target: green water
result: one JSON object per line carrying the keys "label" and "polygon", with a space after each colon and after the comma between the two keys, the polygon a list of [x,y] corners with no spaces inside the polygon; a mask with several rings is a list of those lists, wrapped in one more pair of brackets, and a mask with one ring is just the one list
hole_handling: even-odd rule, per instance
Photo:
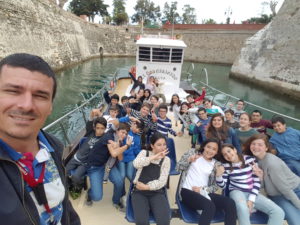
{"label": "green water", "polygon": [[[58,90],[56,98],[54,102],[53,114],[48,118],[47,123],[53,121],[73,109],[76,105],[81,103],[83,100],[88,98],[103,86],[110,76],[119,68],[127,70],[133,65],[135,64],[135,58],[106,58],[102,59],[94,59],[83,63],[61,72],[57,73],[58,86]],[[300,102],[296,101],[285,96],[280,93],[268,92],[268,91],[246,83],[232,79],[229,79],[230,66],[194,63],[195,67],[195,71],[192,80],[196,87],[200,89],[202,85],[198,81],[205,81],[204,73],[201,73],[202,68],[206,68],[208,72],[210,85],[227,93],[264,107],[296,118],[300,118]],[[192,63],[186,62],[183,66],[183,71],[187,71]],[[265,113],[263,114],[266,119],[270,118],[273,114]],[[293,127],[300,129],[300,124],[295,124],[294,122]],[[252,108],[246,109],[251,112]],[[183,76],[182,79],[187,78]]]}

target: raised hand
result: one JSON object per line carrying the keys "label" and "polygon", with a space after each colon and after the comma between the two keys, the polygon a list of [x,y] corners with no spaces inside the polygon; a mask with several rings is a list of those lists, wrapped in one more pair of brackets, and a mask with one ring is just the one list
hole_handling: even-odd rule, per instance
{"label": "raised hand", "polygon": [[188,160],[189,162],[193,162],[197,160],[201,155],[197,154],[190,156]]}
{"label": "raised hand", "polygon": [[259,168],[257,164],[255,163],[254,163],[250,166],[252,166],[252,170],[255,175],[259,177],[260,180],[263,180],[263,170]]}
{"label": "raised hand", "polygon": [[134,117],[130,116],[129,115],[129,119],[133,122],[140,122],[138,123],[142,122],[138,119]]}
{"label": "raised hand", "polygon": [[158,160],[164,158],[169,152],[167,148],[166,150],[159,152],[151,156],[151,161],[154,160]]}

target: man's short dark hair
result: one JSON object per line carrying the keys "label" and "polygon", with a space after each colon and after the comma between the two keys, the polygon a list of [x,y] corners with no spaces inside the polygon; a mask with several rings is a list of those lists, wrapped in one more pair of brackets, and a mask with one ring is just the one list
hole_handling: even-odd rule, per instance
{"label": "man's short dark hair", "polygon": [[111,97],[111,99],[117,99],[115,100],[119,101],[119,95],[117,94],[113,94]]}
{"label": "man's short dark hair", "polygon": [[107,120],[105,118],[101,117],[96,117],[93,121],[93,125],[95,128],[97,124],[100,124],[104,126],[105,128],[107,125]]}
{"label": "man's short dark hair", "polygon": [[3,66],[7,65],[11,67],[17,67],[24,68],[30,71],[35,72],[33,71],[39,72],[53,79],[53,87],[52,100],[53,100],[56,94],[57,84],[55,74],[47,62],[42,59],[42,58],[38,56],[25,53],[18,53],[7,56],[0,61],[0,76]]}
{"label": "man's short dark hair", "polygon": [[255,113],[260,113],[258,114],[262,115],[262,112],[259,110],[254,110],[253,109],[252,114]]}
{"label": "man's short dark hair", "polygon": [[279,122],[284,125],[285,123],[286,125],[286,123],[283,117],[279,116],[273,116],[271,120],[271,123],[274,124],[278,122]]}
{"label": "man's short dark hair", "polygon": [[167,110],[165,111],[168,112],[168,108],[166,104],[160,104],[158,108],[158,110],[163,109]]}

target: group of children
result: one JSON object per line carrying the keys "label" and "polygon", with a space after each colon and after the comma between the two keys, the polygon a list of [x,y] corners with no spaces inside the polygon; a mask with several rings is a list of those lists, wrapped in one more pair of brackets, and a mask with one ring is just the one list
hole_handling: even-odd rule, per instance
{"label": "group of children", "polygon": [[[165,221],[165,217],[159,212],[166,212],[165,207],[169,210],[169,205],[163,202],[161,195],[153,206],[144,207],[145,199],[150,202],[159,195],[163,194],[163,188],[166,184],[165,172],[170,166],[170,161],[167,157],[167,139],[169,133],[175,136],[182,136],[187,128],[191,137],[192,149],[184,155],[177,165],[177,169],[184,172],[180,184],[180,193],[182,202],[194,210],[201,210],[199,224],[209,224],[214,215],[216,208],[222,208],[225,212],[225,224],[235,224],[237,217],[240,224],[250,224],[249,216],[253,210],[260,210],[269,215],[269,224],[281,224],[285,216],[289,223],[293,225],[300,219],[296,214],[300,212],[299,201],[300,180],[299,176],[300,132],[291,128],[286,128],[285,122],[282,117],[275,117],[270,121],[262,119],[262,113],[257,109],[250,114],[244,111],[244,100],[238,100],[235,107],[230,107],[224,111],[220,107],[213,105],[211,100],[205,98],[206,90],[202,88],[202,94],[196,98],[191,95],[187,96],[187,102],[181,102],[178,95],[174,93],[169,107],[157,96],[143,86],[142,80],[138,78],[134,83],[134,87],[130,97],[123,96],[119,105],[119,96],[108,91],[104,95],[108,108],[103,114],[100,109],[91,110],[91,120],[87,124],[87,137],[74,156],[67,165],[66,169],[74,184],[81,184],[85,173],[89,176],[90,184],[87,200],[87,204],[101,200],[103,193],[103,184],[109,179],[114,184],[113,203],[120,210],[124,211],[125,178],[134,183],[134,196],[132,200],[137,205],[134,209],[140,215],[138,224],[148,220],[147,207],[150,207],[159,220]],[[283,169],[285,177],[279,178],[268,170],[273,167],[263,157],[275,157]],[[183,128],[178,132],[172,129],[172,121],[167,117],[168,107],[173,113],[176,127],[180,122]],[[227,196],[214,194],[218,186],[229,191]],[[267,128],[274,128],[275,132],[270,141],[266,138]],[[267,194],[273,201],[260,194],[260,185],[264,183]],[[288,182],[288,187],[284,189],[277,186],[277,182]],[[152,149],[151,155],[141,149]],[[278,156],[269,156],[270,152],[276,152]],[[293,134],[293,139],[282,138]],[[200,145],[200,150],[195,150],[196,144]],[[288,147],[289,143],[293,145],[293,149]],[[160,210],[152,209],[159,206]],[[138,174],[134,176],[137,168]],[[162,170],[162,162],[165,170]]]}

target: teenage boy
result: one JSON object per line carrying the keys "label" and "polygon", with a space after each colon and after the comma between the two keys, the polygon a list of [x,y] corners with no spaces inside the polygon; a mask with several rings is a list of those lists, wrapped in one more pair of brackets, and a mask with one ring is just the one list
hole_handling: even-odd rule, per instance
{"label": "teenage boy", "polygon": [[[103,194],[103,179],[105,171],[105,165],[108,160],[110,156],[117,157],[130,147],[127,144],[120,147],[119,143],[115,142],[115,134],[113,131],[109,132],[103,134],[103,138],[97,142],[88,155],[88,161],[89,168],[87,171],[89,177],[90,183],[90,188],[88,192],[87,201],[87,205],[91,205],[95,201],[101,201]],[[118,209],[123,210],[124,208],[120,200],[122,196],[123,188],[123,180],[117,168],[113,167],[110,171],[109,176],[110,181],[114,184],[113,198],[112,199],[114,206]],[[124,139],[127,134],[127,132],[125,128],[121,130],[119,126],[120,138]],[[103,125],[103,129],[107,128]]]}
{"label": "teenage boy", "polygon": [[[131,145],[130,146],[127,150],[123,152],[123,158],[117,165],[123,179],[125,179],[126,176],[130,182],[132,182],[134,177],[134,172],[135,170],[133,166],[133,161],[139,153],[141,150],[141,141],[140,132],[143,131],[144,127],[144,123],[141,121],[131,122],[131,127],[129,132],[128,133],[127,139],[131,139],[132,141]],[[128,123],[130,119],[129,117],[123,117],[118,120],[123,123]]]}
{"label": "teenage boy", "polygon": [[202,107],[198,109],[198,114],[199,120],[196,124],[195,128],[194,129],[194,134],[198,134],[198,144],[201,144],[206,138],[206,131],[209,123],[211,119],[211,117],[208,117],[207,113],[205,108]]}
{"label": "teenage boy", "polygon": [[225,124],[226,124],[230,127],[231,127],[235,129],[240,127],[239,122],[234,119],[234,111],[231,109],[227,109],[225,112]]}
{"label": "teenage boy", "polygon": [[115,94],[112,94],[112,91],[108,91],[104,92],[103,96],[105,100],[108,105],[106,112],[105,111],[104,115],[108,115],[109,113],[109,111],[108,111],[111,106],[116,106],[118,110],[118,113],[117,118],[120,118],[126,115],[126,113],[122,106],[123,105],[118,104],[119,100],[119,95]]}
{"label": "teenage boy", "polygon": [[293,172],[299,176],[300,176],[300,131],[286,126],[285,120],[281,117],[277,116],[271,119],[274,129],[274,133],[270,139],[270,142],[277,152],[277,156],[282,159]]}
{"label": "teenage boy", "polygon": [[167,105],[163,104],[161,104],[158,108],[159,118],[158,116],[157,125],[157,132],[161,133],[162,134],[166,137],[168,137],[168,133],[169,133],[175,136],[182,136],[182,132],[177,132],[172,129],[172,124],[171,120],[167,117],[168,108]]}
{"label": "teenage boy", "polygon": [[77,185],[81,184],[88,168],[88,160],[87,162],[89,152],[94,148],[95,144],[103,139],[103,135],[106,127],[107,125],[107,121],[102,117],[98,117],[94,119],[93,123],[93,127],[94,133],[89,137],[85,140],[78,150],[74,155],[72,159],[67,163],[66,168],[67,175],[71,178],[73,185]]}
{"label": "teenage boy", "polygon": [[118,108],[114,105],[109,108],[109,115],[106,115],[102,116],[106,119],[107,123],[107,126],[105,132],[107,132],[111,129],[116,130],[116,128],[113,124],[112,121],[117,120],[118,110]]}
{"label": "teenage boy", "polygon": [[211,100],[209,99],[205,99],[203,105],[204,103],[204,108],[205,108],[207,113],[210,115],[212,115],[216,113],[221,113],[223,117],[224,116],[225,116],[224,112],[219,106],[213,105]]}
{"label": "teenage boy", "polygon": [[251,115],[251,127],[255,129],[260,133],[263,133],[268,135],[269,136],[267,133],[267,128],[272,129],[273,129],[273,125],[272,125],[271,121],[262,119],[262,112],[258,110],[254,110]]}
{"label": "teenage boy", "polygon": [[234,114],[234,119],[237,121],[239,121],[240,115],[245,112],[244,110],[245,104],[244,100],[240,99],[236,102],[236,106],[237,107],[233,108]]}

